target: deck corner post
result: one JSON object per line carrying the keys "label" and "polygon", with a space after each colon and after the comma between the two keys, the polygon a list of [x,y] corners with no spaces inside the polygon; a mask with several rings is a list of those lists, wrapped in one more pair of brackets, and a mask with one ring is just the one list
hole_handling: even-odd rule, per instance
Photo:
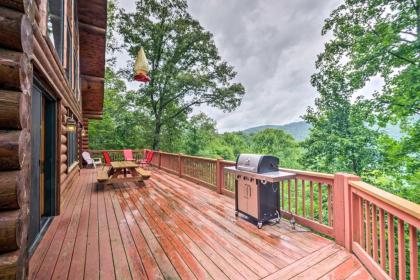
{"label": "deck corner post", "polygon": [[221,194],[222,194],[223,182],[223,178],[222,180],[223,174],[222,165],[221,163],[222,159],[217,159],[216,164],[216,182],[217,192]]}
{"label": "deck corner post", "polygon": [[181,153],[178,154],[178,158],[179,174],[178,172],[179,177],[182,177],[184,167],[183,154]]}
{"label": "deck corner post", "polygon": [[350,174],[342,173],[336,173],[334,176],[333,201],[333,222],[334,234],[336,243],[344,247],[350,251],[351,249],[352,238],[351,235],[350,202],[351,197],[350,193],[349,180],[357,181],[361,179],[358,176]]}
{"label": "deck corner post", "polygon": [[161,151],[159,150],[157,151],[158,155],[158,169],[161,169]]}

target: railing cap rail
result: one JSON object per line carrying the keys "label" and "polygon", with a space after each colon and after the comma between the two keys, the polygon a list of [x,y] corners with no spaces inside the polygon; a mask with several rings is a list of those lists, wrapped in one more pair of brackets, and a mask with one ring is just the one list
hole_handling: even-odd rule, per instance
{"label": "railing cap rail", "polygon": [[349,181],[349,184],[353,187],[374,197],[388,204],[393,206],[393,207],[402,211],[416,218],[416,219],[420,219],[420,205],[400,197],[373,186],[365,182],[361,181]]}
{"label": "railing cap rail", "polygon": [[321,178],[334,180],[334,174],[322,173],[309,171],[305,171],[293,169],[283,168],[280,167],[279,170],[285,171],[297,174],[298,175],[303,175],[312,177],[316,177]]}
{"label": "railing cap rail", "polygon": [[195,156],[186,155],[182,155],[182,157],[186,158],[195,159],[202,160],[210,162],[215,162],[218,160],[216,159],[207,158],[203,157]]}

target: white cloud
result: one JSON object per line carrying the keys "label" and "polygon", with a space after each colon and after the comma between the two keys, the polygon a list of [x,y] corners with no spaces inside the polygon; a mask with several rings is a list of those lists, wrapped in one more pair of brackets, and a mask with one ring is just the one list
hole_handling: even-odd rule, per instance
{"label": "white cloud", "polygon": [[[216,44],[223,59],[233,65],[238,73],[237,80],[245,86],[247,92],[240,107],[236,111],[229,113],[224,113],[219,110],[205,106],[197,107],[194,112],[204,112],[216,120],[219,131],[227,131],[238,130],[258,125],[269,124],[283,124],[300,120],[300,116],[304,114],[308,106],[313,105],[317,92],[310,84],[310,76],[315,70],[314,64],[316,57],[322,50],[326,39],[320,35],[324,20],[341,1],[337,0],[296,0],[292,1],[280,0],[267,0],[263,1],[247,0],[188,0],[190,12],[205,28],[214,34]],[[120,6],[131,12],[135,9],[134,1],[120,0]],[[119,65],[123,66],[128,59],[127,54],[119,55]],[[366,96],[370,92],[364,92]]]}

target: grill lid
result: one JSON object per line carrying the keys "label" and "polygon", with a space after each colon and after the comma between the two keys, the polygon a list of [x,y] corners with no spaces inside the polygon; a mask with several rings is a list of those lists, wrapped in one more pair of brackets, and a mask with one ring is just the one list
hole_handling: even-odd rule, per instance
{"label": "grill lid", "polygon": [[249,172],[258,173],[263,173],[270,172],[278,170],[279,160],[277,157],[265,155],[249,154],[240,154],[237,159],[236,166],[237,170],[245,171]]}

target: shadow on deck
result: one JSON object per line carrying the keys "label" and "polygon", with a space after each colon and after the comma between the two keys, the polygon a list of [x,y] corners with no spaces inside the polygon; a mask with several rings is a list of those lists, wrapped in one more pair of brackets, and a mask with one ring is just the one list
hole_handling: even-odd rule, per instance
{"label": "shadow on deck", "polygon": [[264,279],[371,279],[370,275],[354,256],[331,241],[300,227],[293,231],[287,221],[283,220],[280,224],[264,226],[260,231],[253,224],[234,216],[234,200],[193,183],[168,174],[156,169],[143,188],[130,183],[103,187],[97,187],[95,170],[85,168],[63,203],[62,214],[54,219],[30,261],[29,279],[116,279]]}

